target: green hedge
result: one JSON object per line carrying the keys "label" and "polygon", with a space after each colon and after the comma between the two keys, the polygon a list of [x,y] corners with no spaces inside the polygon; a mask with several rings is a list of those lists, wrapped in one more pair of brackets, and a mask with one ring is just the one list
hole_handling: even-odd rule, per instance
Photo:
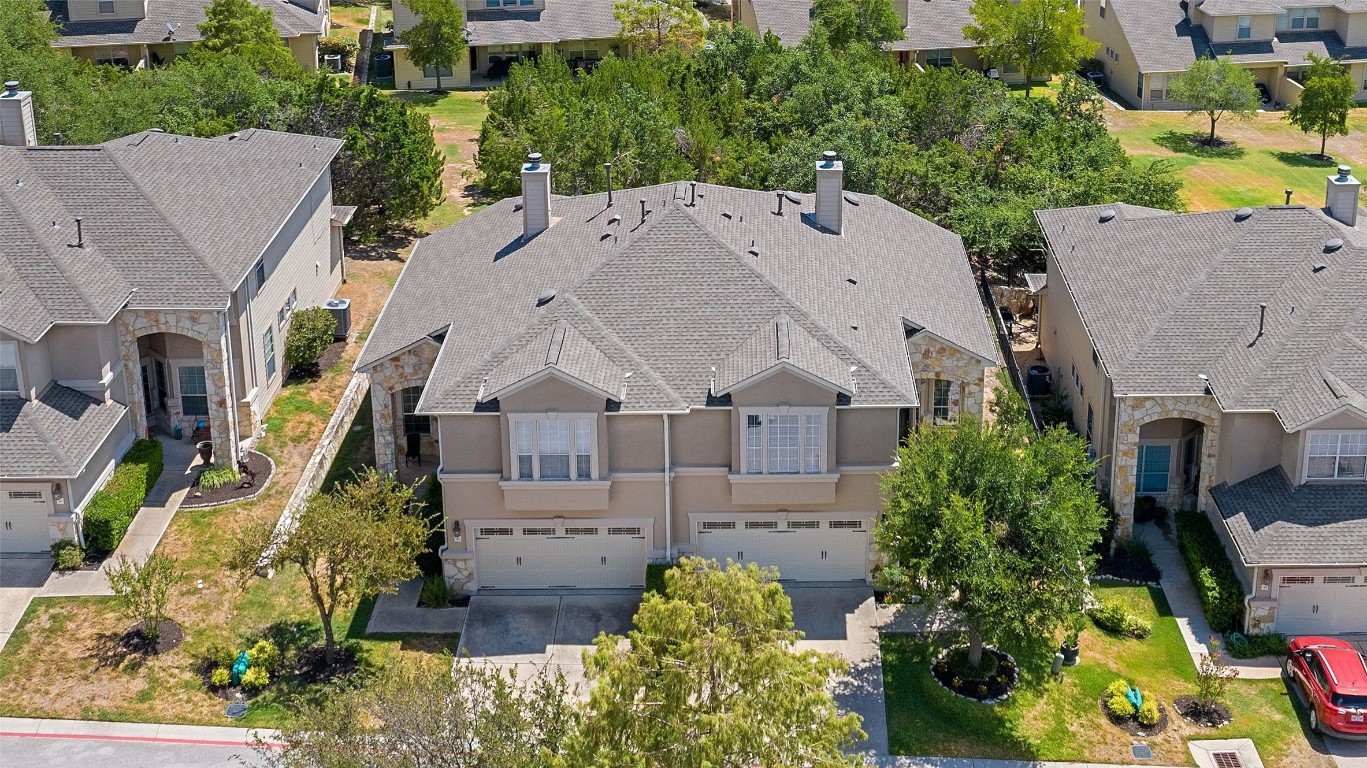
{"label": "green hedge", "polygon": [[423,493],[423,513],[429,523],[437,528],[428,537],[425,550],[418,555],[416,563],[424,577],[443,576],[442,562],[439,553],[445,542],[442,486],[436,476],[429,476],[425,482]]}
{"label": "green hedge", "polygon": [[1176,515],[1176,528],[1178,545],[1212,630],[1219,632],[1242,629],[1243,590],[1221,540],[1205,515],[1197,512],[1181,512]]}
{"label": "green hedge", "polygon": [[157,440],[145,439],[134,443],[105,485],[93,495],[84,512],[84,533],[87,551],[102,557],[109,555],[116,549],[150,490],[163,471],[162,445]]}

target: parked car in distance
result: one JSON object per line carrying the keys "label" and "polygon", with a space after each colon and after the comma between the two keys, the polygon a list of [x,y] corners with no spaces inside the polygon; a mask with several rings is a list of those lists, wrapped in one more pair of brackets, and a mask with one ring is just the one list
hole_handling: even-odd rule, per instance
{"label": "parked car in distance", "polygon": [[1367,740],[1367,659],[1348,642],[1335,638],[1308,636],[1290,640],[1286,671],[1303,696],[1307,705],[1311,731],[1345,738]]}

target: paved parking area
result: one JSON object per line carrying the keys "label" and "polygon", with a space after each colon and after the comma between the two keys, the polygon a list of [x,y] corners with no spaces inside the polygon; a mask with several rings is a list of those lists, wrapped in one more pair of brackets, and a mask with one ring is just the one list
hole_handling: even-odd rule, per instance
{"label": "paved parking area", "polygon": [[46,555],[7,555],[0,558],[0,649],[4,648],[10,636],[25,612],[32,598],[47,581],[52,567],[52,558]]}

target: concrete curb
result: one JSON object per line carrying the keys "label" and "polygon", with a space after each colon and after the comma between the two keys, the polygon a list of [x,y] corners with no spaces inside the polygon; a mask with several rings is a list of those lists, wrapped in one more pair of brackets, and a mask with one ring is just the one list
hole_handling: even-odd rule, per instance
{"label": "concrete curb", "polygon": [[258,738],[268,746],[281,746],[280,732],[271,729],[248,729],[213,726],[208,726],[23,718],[0,718],[0,737],[30,737],[82,739],[224,746],[255,746]]}

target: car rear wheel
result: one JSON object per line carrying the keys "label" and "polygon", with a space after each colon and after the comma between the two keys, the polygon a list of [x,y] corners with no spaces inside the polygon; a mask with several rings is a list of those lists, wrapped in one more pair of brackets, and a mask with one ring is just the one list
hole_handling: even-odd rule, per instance
{"label": "car rear wheel", "polygon": [[1320,734],[1321,730],[1320,722],[1318,718],[1317,712],[1312,706],[1309,712],[1309,725],[1310,729],[1313,733]]}
{"label": "car rear wheel", "polygon": [[1288,678],[1294,682],[1295,678],[1294,665],[1294,657],[1288,657],[1285,664],[1285,672]]}

